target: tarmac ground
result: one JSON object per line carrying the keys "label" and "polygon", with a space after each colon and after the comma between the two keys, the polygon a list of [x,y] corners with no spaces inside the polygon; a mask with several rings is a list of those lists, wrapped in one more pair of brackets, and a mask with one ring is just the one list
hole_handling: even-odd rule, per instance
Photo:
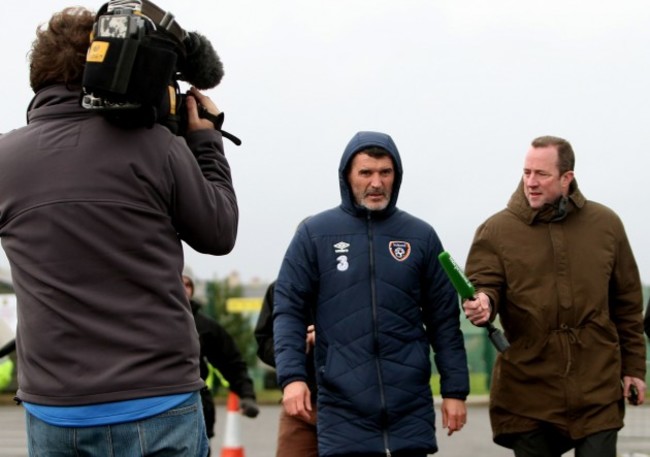
{"label": "tarmac ground", "polygon": [[[435,456],[448,457],[512,457],[513,453],[507,449],[498,446],[492,442],[486,402],[469,402],[468,407],[468,422],[463,430],[450,436],[441,428],[439,406],[436,406],[437,434],[439,451]],[[245,457],[275,457],[275,443],[277,431],[277,421],[280,410],[280,405],[262,405],[260,415],[253,420],[239,415],[231,419],[229,425],[239,427],[239,436]],[[619,457],[650,457],[650,406],[634,408],[628,408],[626,426],[619,435]],[[0,405],[0,457],[27,457],[23,407],[11,405]],[[224,405],[217,405],[217,423],[215,428],[216,436],[211,442],[212,456],[216,457],[220,456],[225,428],[229,422]],[[566,457],[573,456],[571,451]]]}

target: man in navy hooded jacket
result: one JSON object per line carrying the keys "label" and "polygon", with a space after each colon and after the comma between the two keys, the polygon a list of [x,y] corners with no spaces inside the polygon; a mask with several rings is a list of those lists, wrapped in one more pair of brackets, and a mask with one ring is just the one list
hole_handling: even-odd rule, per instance
{"label": "man in navy hooded jacket", "polygon": [[441,376],[442,422],[449,434],[461,429],[466,419],[465,399],[469,391],[467,361],[459,320],[460,310],[456,293],[436,258],[443,249],[437,234],[430,225],[397,208],[396,203],[402,178],[402,164],[397,148],[390,136],[375,132],[358,132],[345,149],[339,168],[342,205],[313,216],[300,225],[285,255],[275,288],[274,339],[278,380],[283,390],[283,405],[288,415],[306,416],[311,407],[306,361],[305,335],[307,317],[312,311],[315,317],[316,341],[314,355],[318,386],[318,444],[320,456],[397,456],[419,457],[436,451],[433,399],[429,383],[431,372],[429,345],[434,349],[436,367]]}

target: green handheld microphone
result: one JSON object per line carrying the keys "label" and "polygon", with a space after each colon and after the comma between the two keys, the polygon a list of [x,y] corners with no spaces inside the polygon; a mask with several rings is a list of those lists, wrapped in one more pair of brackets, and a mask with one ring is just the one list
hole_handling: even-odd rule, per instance
{"label": "green handheld microphone", "polygon": [[[452,283],[455,289],[460,296],[462,300],[471,299],[475,299],[475,288],[458,265],[447,251],[444,251],[439,254],[438,259],[443,269]],[[501,331],[488,321],[484,326],[487,328],[489,337],[496,349],[500,352],[506,351],[511,346]]]}

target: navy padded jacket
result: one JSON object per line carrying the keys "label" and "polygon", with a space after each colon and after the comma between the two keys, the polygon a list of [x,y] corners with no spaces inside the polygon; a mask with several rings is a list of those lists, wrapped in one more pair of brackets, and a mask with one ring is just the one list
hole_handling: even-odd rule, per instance
{"label": "navy padded jacket", "polygon": [[[274,335],[278,381],[282,388],[293,381],[307,380],[305,349],[305,316],[315,312],[316,337],[315,360],[318,385],[318,444],[320,457],[359,453],[382,453],[413,450],[436,452],[433,400],[429,382],[431,373],[429,344],[434,349],[434,361],[441,376],[442,397],[465,399],[469,391],[467,360],[459,320],[460,310],[457,294],[436,259],[443,248],[437,234],[429,224],[395,207],[402,178],[402,166],[398,150],[389,135],[373,132],[359,132],[346,147],[338,170],[342,202],[340,206],[320,213],[301,223],[286,253],[275,288]],[[395,178],[390,203],[384,211],[370,211],[355,205],[346,177],[348,166],[354,154],[371,146],[378,146],[390,152],[395,168]]]}

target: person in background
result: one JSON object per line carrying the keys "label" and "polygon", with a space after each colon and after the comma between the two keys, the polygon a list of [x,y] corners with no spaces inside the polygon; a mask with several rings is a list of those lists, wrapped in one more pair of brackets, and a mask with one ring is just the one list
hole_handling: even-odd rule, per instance
{"label": "person in background", "polygon": [[275,286],[273,335],[278,382],[283,391],[283,405],[288,415],[309,420],[312,409],[305,341],[310,315],[313,311],[316,336],[314,353],[318,390],[318,450],[321,457],[358,455],[366,457],[422,457],[437,450],[431,379],[430,346],[434,351],[441,384],[443,426],[451,434],[462,429],[466,419],[465,399],[469,392],[469,378],[466,353],[460,326],[458,296],[437,259],[443,248],[437,234],[429,224],[397,208],[396,204],[403,174],[401,158],[391,136],[378,132],[358,132],[347,144],[339,165],[340,206],[312,216],[299,226],[285,254]]}
{"label": "person in background", "polygon": [[464,302],[465,315],[477,326],[499,316],[511,347],[497,357],[490,393],[490,415],[494,442],[513,450],[516,457],[557,457],[574,448],[576,457],[616,457],[617,431],[623,426],[624,398],[628,396],[631,404],[642,404],[645,398],[646,348],[643,333],[641,284],[636,263],[621,220],[611,209],[585,198],[578,188],[574,173],[575,157],[571,144],[562,138],[545,136],[533,140],[524,160],[523,177],[506,208],[492,216],[478,227],[467,259],[466,272],[477,291],[476,299]]}
{"label": "person in background", "polygon": [[[242,412],[246,417],[255,418],[259,413],[253,381],[248,373],[247,366],[233,338],[220,323],[201,311],[202,305],[193,299],[195,286],[193,279],[186,271],[183,275],[182,279],[186,294],[191,306],[200,344],[200,358],[199,363],[201,378],[207,380],[210,375],[210,365],[217,369],[228,383],[230,390],[238,395],[240,399],[239,403]],[[214,437],[214,428],[216,421],[216,412],[213,397],[213,393],[207,385],[201,391],[201,398],[208,439]]]}
{"label": "person in background", "polygon": [[13,339],[3,345],[0,349],[0,358],[4,357],[10,354],[15,351],[16,347],[16,341],[17,340]]}
{"label": "person in background", "polygon": [[8,342],[1,347],[0,348],[0,392],[4,391],[10,384],[13,378],[14,362],[8,357],[11,353],[15,351],[15,339]]}
{"label": "person in background", "polygon": [[239,217],[237,201],[220,133],[211,120],[199,117],[198,104],[215,116],[221,113],[212,100],[195,89],[189,91],[186,102],[187,122],[186,137],[177,136],[159,122],[147,127],[122,128],[110,122],[103,114],[80,106],[84,68],[96,14],[84,8],[72,7],[53,14],[48,23],[38,28],[29,54],[30,84],[35,94],[27,110],[27,125],[0,136],[0,241],[9,261],[17,301],[18,324],[16,334],[18,382],[17,399],[25,406],[28,450],[30,456],[71,456],[84,455],[124,457],[159,456],[205,457],[209,447],[198,393],[204,385],[199,372],[199,343],[192,314],[181,280],[184,259],[182,242],[201,253],[223,256],[235,246]]}
{"label": "person in background", "polygon": [[[312,410],[308,412],[308,418],[288,415],[283,407],[280,411],[277,445],[276,450],[276,457],[318,457],[316,420],[317,416],[316,409],[316,378],[314,368],[313,348],[315,343],[315,334],[312,315],[309,317],[305,347],[306,355],[307,385],[310,390]],[[275,280],[267,288],[255,329],[255,337],[258,345],[257,354],[260,359],[268,365],[275,368],[275,353],[273,345],[273,299],[275,284]]]}

